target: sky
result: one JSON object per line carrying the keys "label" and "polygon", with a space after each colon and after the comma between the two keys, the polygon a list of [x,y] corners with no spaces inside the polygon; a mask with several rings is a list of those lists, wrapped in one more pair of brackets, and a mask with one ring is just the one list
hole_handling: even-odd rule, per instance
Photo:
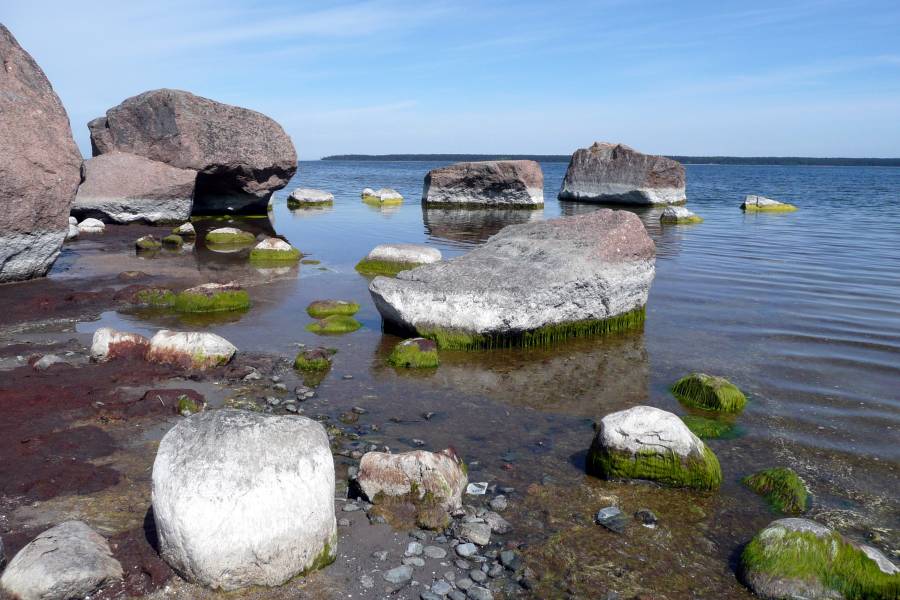
{"label": "sky", "polygon": [[257,110],[277,120],[291,136],[302,160],[342,153],[449,153],[568,154],[597,140],[625,143],[643,152],[688,155],[900,157],[900,1],[675,1],[417,0],[320,1],[180,0],[1,0],[0,19],[41,65],[67,109],[79,147],[90,156],[87,122],[128,97],[159,87],[183,89],[212,99]]}

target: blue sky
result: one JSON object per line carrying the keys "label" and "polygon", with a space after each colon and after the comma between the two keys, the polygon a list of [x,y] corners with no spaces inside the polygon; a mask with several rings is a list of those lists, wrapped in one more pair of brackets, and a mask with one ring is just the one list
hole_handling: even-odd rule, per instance
{"label": "blue sky", "polygon": [[302,159],[337,153],[450,152],[567,154],[596,140],[619,141],[653,153],[707,155],[900,156],[900,2],[819,1],[691,2],[494,0],[490,2],[381,0],[350,2],[153,1],[93,0],[64,1],[2,0],[0,18],[44,69],[66,106],[80,147],[89,155],[86,122],[127,97],[154,88],[173,87],[264,112],[279,121],[291,135]]}

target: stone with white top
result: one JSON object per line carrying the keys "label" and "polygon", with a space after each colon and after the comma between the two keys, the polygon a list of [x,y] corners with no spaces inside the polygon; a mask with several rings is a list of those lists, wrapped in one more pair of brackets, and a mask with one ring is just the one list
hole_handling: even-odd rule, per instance
{"label": "stone with white top", "polygon": [[544,205],[543,186],[543,175],[540,165],[534,160],[496,160],[495,161],[463,162],[431,170],[425,177],[422,204],[433,206],[438,205],[511,208],[538,208]]}
{"label": "stone with white top", "polygon": [[150,346],[147,357],[149,361],[167,364],[173,364],[184,367],[202,370],[211,367],[227,364],[231,359],[237,350],[235,346],[220,336],[207,332],[181,332],[166,330],[160,330],[150,339]]}
{"label": "stone with white top", "polygon": [[105,223],[93,217],[85,219],[78,224],[78,230],[80,234],[92,234],[103,233],[105,230]]}
{"label": "stone with white top", "polygon": [[374,261],[415,264],[431,264],[442,260],[442,255],[439,249],[429,246],[405,243],[393,243],[389,244],[379,244],[368,253],[365,260]]}

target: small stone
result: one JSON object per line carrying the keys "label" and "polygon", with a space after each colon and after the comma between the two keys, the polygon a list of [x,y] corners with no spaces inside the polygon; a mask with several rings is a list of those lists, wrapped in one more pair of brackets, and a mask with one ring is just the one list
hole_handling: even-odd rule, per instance
{"label": "small stone", "polygon": [[281,402],[282,401],[278,398],[273,396],[266,397],[266,399],[268,405],[274,406],[278,406]]}
{"label": "small stone", "polygon": [[464,543],[456,546],[455,550],[458,555],[464,558],[470,557],[476,554],[477,549],[474,543]]}
{"label": "small stone", "polygon": [[356,504],[352,503],[346,503],[342,508],[343,513],[344,512],[355,512],[361,510],[360,506]]}
{"label": "small stone", "polygon": [[521,564],[521,560],[516,552],[512,550],[505,550],[500,553],[500,561],[503,566],[512,571],[517,570]]}
{"label": "small stone", "polygon": [[421,447],[426,445],[426,442],[420,439],[414,438],[413,440],[412,438],[412,443],[414,446]]}
{"label": "small stone", "polygon": [[368,411],[364,408],[358,406],[354,406],[351,410],[355,413],[360,415],[364,414]]}
{"label": "small stone", "polygon": [[451,600],[466,600],[466,594],[458,590],[452,590],[449,592],[447,597]]}
{"label": "small stone", "polygon": [[405,552],[405,556],[420,556],[423,552],[423,545],[419,542],[415,541],[409,543]]}
{"label": "small stone", "polygon": [[369,589],[373,588],[375,584],[374,579],[369,575],[362,575],[359,580],[362,587]]}
{"label": "small stone", "polygon": [[470,562],[469,562],[465,560],[459,559],[454,562],[454,563],[456,567],[462,570],[466,570],[466,571],[470,570],[472,566]]}
{"label": "small stone", "polygon": [[503,565],[498,563],[494,563],[490,568],[488,572],[488,576],[492,578],[496,578],[500,577],[503,573],[504,569]]}
{"label": "small stone", "polygon": [[348,527],[351,525],[351,521],[346,518],[342,518],[338,520],[338,526],[344,527]]}
{"label": "small stone", "polygon": [[627,525],[627,520],[625,516],[618,507],[612,506],[599,510],[596,516],[596,522],[613,532],[618,533],[622,533]]}
{"label": "small stone", "polygon": [[460,531],[460,537],[465,540],[479,545],[484,546],[490,543],[491,531],[491,526],[486,523],[469,522],[461,524]]}
{"label": "small stone", "polygon": [[444,580],[452,584],[454,582],[455,582],[456,577],[456,573],[453,571],[448,571],[444,573]]}
{"label": "small stone", "polygon": [[346,374],[342,376],[342,379],[346,380],[350,380],[353,379],[353,375],[347,374]]}
{"label": "small stone", "polygon": [[258,371],[254,370],[243,377],[243,381],[256,381],[262,379],[262,375]]}
{"label": "small stone", "polygon": [[430,412],[430,411],[422,414],[422,417],[426,420],[430,420],[436,413],[434,412]]}
{"label": "small stone", "polygon": [[285,384],[281,383],[277,383],[273,385],[273,389],[274,389],[278,391],[287,391],[287,387]]}
{"label": "small stone", "polygon": [[489,525],[493,533],[501,534],[505,534],[512,530],[510,523],[497,513],[490,511],[486,511],[483,516],[484,521]]}
{"label": "small stone", "polygon": [[284,408],[289,412],[293,413],[297,413],[298,412],[298,408],[295,404],[291,403],[287,403],[289,404],[285,404]]}
{"label": "small stone", "polygon": [[35,370],[42,371],[47,369],[51,366],[55,364],[60,364],[65,362],[62,358],[56,355],[52,354],[42,356],[39,360],[34,363],[33,367]]}
{"label": "small stone", "polygon": [[490,506],[492,510],[499,512],[504,511],[508,506],[508,501],[505,495],[498,495],[493,498],[490,502]]}
{"label": "small stone", "polygon": [[472,569],[469,573],[470,579],[477,583],[484,583],[487,579],[487,574],[480,569]]}
{"label": "small stone", "polygon": [[375,551],[377,552],[373,552],[372,557],[380,561],[382,561],[386,560],[388,556],[388,552],[386,551]]}
{"label": "small stone", "polygon": [[411,581],[413,574],[413,568],[408,565],[402,565],[386,571],[383,575],[383,579],[387,582],[397,586],[407,585]]}
{"label": "small stone", "polygon": [[476,586],[471,588],[467,591],[467,595],[470,600],[493,600],[493,596],[491,592],[485,587]]}
{"label": "small stone", "polygon": [[634,515],[637,520],[646,526],[651,526],[655,525],[658,521],[657,516],[651,510],[647,509],[639,509]]}
{"label": "small stone", "polygon": [[467,590],[475,585],[475,584],[471,579],[467,577],[463,577],[456,581],[456,587],[461,590]]}
{"label": "small stone", "polygon": [[437,594],[430,591],[423,591],[420,595],[420,600],[441,600],[441,596]]}
{"label": "small stone", "polygon": [[447,581],[442,580],[438,580],[431,585],[431,591],[439,596],[446,596],[452,589],[450,585]]}
{"label": "small stone", "polygon": [[432,559],[441,559],[445,558],[447,554],[446,550],[437,546],[426,546],[423,550],[425,556]]}
{"label": "small stone", "polygon": [[423,558],[417,557],[405,557],[402,561],[403,564],[415,567],[425,567],[425,562]]}
{"label": "small stone", "polygon": [[466,494],[471,495],[484,495],[486,492],[488,484],[487,482],[472,482],[474,483],[469,483],[466,489]]}

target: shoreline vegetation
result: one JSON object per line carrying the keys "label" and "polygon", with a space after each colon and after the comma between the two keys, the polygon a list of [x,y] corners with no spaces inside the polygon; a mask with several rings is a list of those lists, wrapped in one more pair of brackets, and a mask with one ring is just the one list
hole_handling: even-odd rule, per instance
{"label": "shoreline vegetation", "polygon": [[[771,157],[688,156],[687,156],[670,155],[666,157],[684,164],[748,165],[753,166],[863,166],[900,167],[900,158],[865,158]],[[568,163],[572,155],[530,155],[478,154],[390,154],[378,155],[356,154],[342,154],[322,157],[322,161],[362,161],[385,162],[446,162],[505,160],[532,160],[540,162],[555,162]]]}

